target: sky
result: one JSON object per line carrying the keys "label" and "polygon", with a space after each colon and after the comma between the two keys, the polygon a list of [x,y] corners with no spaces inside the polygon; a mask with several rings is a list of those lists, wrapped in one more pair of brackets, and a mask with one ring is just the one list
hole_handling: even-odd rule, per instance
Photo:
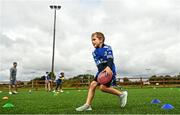
{"label": "sky", "polygon": [[67,78],[86,73],[96,75],[97,69],[92,56],[92,52],[94,49],[91,42],[91,34],[97,31],[104,33],[106,38],[105,43],[111,46],[114,54],[114,62],[116,66],[117,74],[120,77],[127,76],[131,77],[157,75],[177,75],[180,71],[180,0],[100,0],[23,0],[0,0],[0,81],[4,81],[9,80],[9,70],[15,60],[18,64],[17,80],[29,80],[44,75],[46,71],[51,71],[53,31],[53,21],[54,11],[48,7],[51,5],[62,5],[61,9],[57,10],[56,29],[55,63],[55,73],[62,71],[64,71]]}

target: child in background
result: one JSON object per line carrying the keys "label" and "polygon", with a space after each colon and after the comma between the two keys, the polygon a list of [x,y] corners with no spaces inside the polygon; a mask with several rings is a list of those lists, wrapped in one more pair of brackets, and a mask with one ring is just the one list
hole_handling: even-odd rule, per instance
{"label": "child in background", "polygon": [[64,72],[59,72],[61,73],[58,73],[56,80],[56,89],[54,90],[58,91],[63,92],[62,87],[63,82],[64,78]]}
{"label": "child in background", "polygon": [[45,89],[48,93],[48,90],[50,93],[51,89],[51,79],[49,73],[50,72],[46,72],[45,77]]}

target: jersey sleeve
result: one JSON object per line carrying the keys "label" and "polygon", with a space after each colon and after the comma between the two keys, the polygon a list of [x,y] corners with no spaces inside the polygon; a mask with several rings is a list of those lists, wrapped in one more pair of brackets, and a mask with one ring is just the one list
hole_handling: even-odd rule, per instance
{"label": "jersey sleeve", "polygon": [[109,46],[107,49],[107,57],[108,59],[111,58],[113,59],[113,55],[112,48]]}
{"label": "jersey sleeve", "polygon": [[113,65],[113,59],[114,59],[112,50],[110,46],[107,48],[107,66],[111,68],[112,71]]}

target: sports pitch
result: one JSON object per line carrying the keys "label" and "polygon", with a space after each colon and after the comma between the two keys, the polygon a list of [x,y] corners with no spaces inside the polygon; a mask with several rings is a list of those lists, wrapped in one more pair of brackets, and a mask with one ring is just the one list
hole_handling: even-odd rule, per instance
{"label": "sports pitch", "polygon": [[[36,113],[47,114],[180,114],[180,88],[155,88],[157,89],[149,88],[144,88],[140,89],[127,89],[128,93],[128,102],[125,108],[120,108],[119,103],[119,98],[110,94],[104,93],[98,90],[96,90],[95,98],[94,98],[92,106],[93,111],[77,112],[76,113],[75,108],[81,106],[85,102],[87,94],[87,90],[73,90],[65,89],[63,93],[54,94],[53,92],[47,92],[42,90],[40,91],[32,91],[32,93],[29,93],[28,90],[24,89],[19,89],[19,94],[9,95],[8,92],[3,91],[0,95],[1,100],[0,103],[0,113],[3,114],[25,114],[29,113],[32,114]],[[168,110],[161,109],[161,106],[168,103],[174,106],[174,109]],[[11,103],[15,106],[11,108],[3,108],[2,106],[6,104],[7,103]],[[151,100],[153,100],[154,99],[158,99],[162,102],[158,104],[151,104]],[[2,100],[3,96],[7,96],[10,98],[7,100]]]}

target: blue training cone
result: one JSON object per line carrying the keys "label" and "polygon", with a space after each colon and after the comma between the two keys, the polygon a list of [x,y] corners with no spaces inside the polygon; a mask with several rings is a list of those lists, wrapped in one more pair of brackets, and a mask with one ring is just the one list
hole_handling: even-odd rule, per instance
{"label": "blue training cone", "polygon": [[153,99],[151,102],[152,104],[156,104],[161,103],[161,101],[157,99]]}
{"label": "blue training cone", "polygon": [[173,109],[174,107],[170,104],[165,104],[160,108],[165,109]]}

